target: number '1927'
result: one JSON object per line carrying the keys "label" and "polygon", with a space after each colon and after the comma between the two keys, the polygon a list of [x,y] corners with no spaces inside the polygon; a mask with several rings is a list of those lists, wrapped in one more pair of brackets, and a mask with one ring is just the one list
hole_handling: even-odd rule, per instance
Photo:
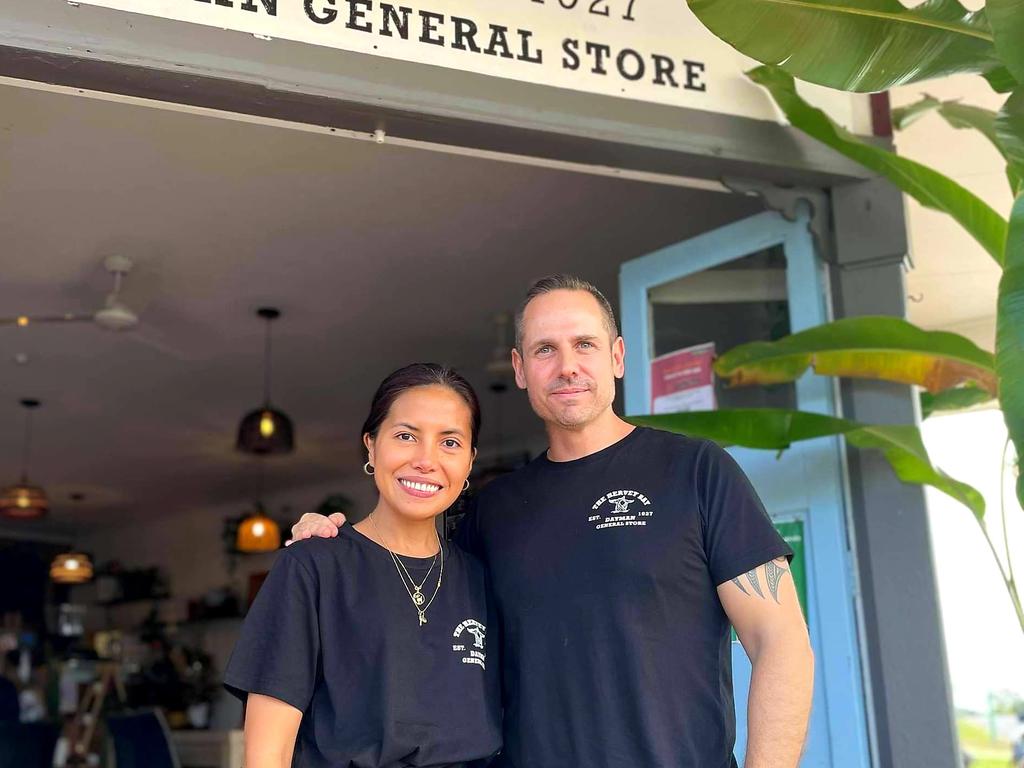
{"label": "number '1927'", "polygon": [[[582,0],[582,6],[589,6],[587,11],[589,14],[607,17],[611,17],[611,0]],[[633,11],[635,0],[620,0],[626,4],[626,8],[621,18],[627,21],[634,21]],[[567,10],[571,10],[581,5],[581,0],[556,0],[556,4]],[[532,0],[532,2],[540,4],[545,4],[547,0]]]}

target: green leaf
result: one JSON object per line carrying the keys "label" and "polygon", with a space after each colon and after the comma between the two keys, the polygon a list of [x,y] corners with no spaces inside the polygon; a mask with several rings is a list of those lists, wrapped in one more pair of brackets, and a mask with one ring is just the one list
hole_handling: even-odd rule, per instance
{"label": "green leaf", "polygon": [[736,445],[745,447],[780,451],[789,448],[794,442],[842,434],[850,444],[860,448],[880,450],[900,479],[905,482],[933,486],[969,507],[978,519],[983,519],[985,511],[984,499],[976,489],[951,478],[932,465],[917,428],[909,425],[869,426],[848,420],[820,414],[782,409],[729,409],[717,411],[707,411],[627,417],[629,422],[690,436],[710,439],[724,446]]}
{"label": "green leaf", "polygon": [[711,32],[744,54],[764,63],[779,66],[799,79],[842,90],[862,92],[883,91],[902,84],[963,72],[991,72],[1001,67],[984,10],[970,12],[955,0],[929,0],[909,9],[897,0],[687,0],[692,11]]}
{"label": "green leaf", "polygon": [[783,409],[725,409],[714,411],[697,411],[667,414],[631,416],[626,419],[635,424],[649,426],[681,434],[711,439],[723,446],[737,445],[744,447],[778,451],[787,449],[795,442],[843,433],[857,426],[855,422],[815,413]]}
{"label": "green leaf", "polygon": [[895,108],[891,110],[891,121],[894,128],[898,130],[904,130],[924,115],[941,107],[943,102],[925,93],[920,100],[904,107]]}
{"label": "green leaf", "polygon": [[1024,83],[1024,0],[986,0],[986,12],[994,39],[995,48],[1002,61],[1018,82]]}
{"label": "green leaf", "polygon": [[885,316],[869,316],[842,319],[790,335],[773,342],[753,342],[731,349],[716,360],[715,373],[734,387],[788,382],[800,377],[810,366],[820,375],[878,379],[920,386],[934,393],[967,384],[977,385],[996,396],[996,382],[993,356],[959,334],[940,331],[925,331],[900,318]]}
{"label": "green leaf", "polygon": [[[903,130],[928,112],[935,111],[954,129],[975,129],[982,133],[1002,156],[1007,163],[1007,175],[1011,190],[1015,194],[1024,175],[1024,163],[1012,157],[1003,143],[1005,139],[1012,143],[1013,135],[1009,133],[1002,137],[998,134],[997,126],[1000,115],[990,110],[963,104],[957,101],[940,101],[926,94],[921,100],[905,107],[898,108],[892,111],[892,121],[895,128]],[[1012,131],[1012,126],[1006,125],[1004,131],[1009,127]],[[1008,114],[1004,119],[1013,119]],[[1023,137],[1024,131],[1018,131]],[[1018,141],[1023,140],[1018,135]]]}
{"label": "green leaf", "polygon": [[1008,162],[1007,173],[1015,194],[1024,187],[1024,87],[1018,87],[1008,99],[994,121],[994,131],[999,145]]}
{"label": "green leaf", "polygon": [[988,82],[991,88],[998,93],[1005,93],[1014,90],[1019,84],[1007,68],[1003,66],[982,74]]}
{"label": "green leaf", "polygon": [[993,397],[991,393],[982,388],[971,385],[966,385],[934,394],[926,391],[921,393],[920,398],[922,413],[922,418],[926,419],[937,412],[961,410],[992,401]]}
{"label": "green leaf", "polygon": [[951,179],[925,166],[863,141],[832,121],[824,112],[808,104],[797,94],[792,76],[777,67],[760,66],[747,74],[752,80],[766,88],[794,126],[839,152],[892,181],[895,185],[927,207],[949,214],[975,238],[998,263],[1002,264],[1006,235],[1006,221],[982,200]]}
{"label": "green leaf", "polygon": [[[1020,192],[1012,208],[1004,269],[999,285],[997,307],[996,368],[998,379],[1000,404],[1010,437],[1016,448],[1018,457],[1024,457],[1024,192]],[[1024,506],[1024,473],[1020,473],[1017,483],[1017,494],[1019,502]]]}
{"label": "green leaf", "polygon": [[882,451],[899,478],[904,482],[932,486],[964,504],[973,512],[978,520],[984,520],[985,502],[981,493],[971,486],[954,479],[932,465],[918,429],[910,425],[888,425],[884,426],[870,426],[845,433],[846,441],[861,449],[876,449]]}
{"label": "green leaf", "polygon": [[956,129],[975,129],[982,133],[998,151],[1002,153],[1002,149],[998,142],[995,131],[996,112],[978,107],[964,104],[955,101],[948,101],[941,103],[938,112],[947,122],[950,126]]}

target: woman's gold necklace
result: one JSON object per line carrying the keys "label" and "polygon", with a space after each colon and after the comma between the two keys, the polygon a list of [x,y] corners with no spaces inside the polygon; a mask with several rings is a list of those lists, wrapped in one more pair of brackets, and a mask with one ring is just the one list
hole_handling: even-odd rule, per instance
{"label": "woman's gold necklace", "polygon": [[[418,614],[419,626],[427,624],[426,612],[438,594],[442,582],[444,563],[444,553],[442,544],[435,528],[435,535],[438,541],[439,551],[432,562],[430,568],[420,585],[416,585],[401,559],[391,549],[387,544],[379,527],[371,513],[370,518],[384,547],[389,553],[395,565],[401,580]],[[422,590],[439,556],[440,558],[440,567],[437,583],[433,594],[428,601],[422,591]]]}
{"label": "woman's gold necklace", "polygon": [[427,572],[419,585],[416,584],[401,557],[402,556],[398,556],[398,562],[410,584],[413,586],[414,590],[412,594],[412,599],[416,605],[422,605],[426,599],[422,591],[425,584],[438,560],[438,556],[435,555]]}

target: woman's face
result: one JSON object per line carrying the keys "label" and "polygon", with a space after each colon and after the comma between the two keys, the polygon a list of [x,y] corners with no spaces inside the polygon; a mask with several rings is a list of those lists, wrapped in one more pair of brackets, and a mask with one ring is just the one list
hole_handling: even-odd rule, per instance
{"label": "woman's face", "polygon": [[472,444],[470,408],[460,396],[446,386],[431,385],[409,389],[394,401],[375,438],[365,435],[364,439],[374,471],[374,479],[381,496],[381,500],[393,512],[404,518],[423,519],[433,518],[452,505],[462,490],[471,468],[475,453]]}

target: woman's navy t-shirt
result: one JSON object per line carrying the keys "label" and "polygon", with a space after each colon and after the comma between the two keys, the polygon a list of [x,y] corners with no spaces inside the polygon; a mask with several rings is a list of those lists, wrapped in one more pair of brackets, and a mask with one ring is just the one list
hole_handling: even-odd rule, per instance
{"label": "woman's navy t-shirt", "polygon": [[[446,543],[442,586],[426,614],[428,622],[422,626],[388,551],[346,524],[336,538],[303,540],[280,552],[246,619],[225,674],[225,687],[240,698],[254,692],[281,700],[304,712],[296,742],[293,765],[312,768],[396,768],[400,766],[482,766],[501,746],[496,622],[489,617],[484,569],[474,557]],[[432,559],[402,558],[417,583],[425,576]],[[437,565],[423,589],[428,598],[434,592]]]}

